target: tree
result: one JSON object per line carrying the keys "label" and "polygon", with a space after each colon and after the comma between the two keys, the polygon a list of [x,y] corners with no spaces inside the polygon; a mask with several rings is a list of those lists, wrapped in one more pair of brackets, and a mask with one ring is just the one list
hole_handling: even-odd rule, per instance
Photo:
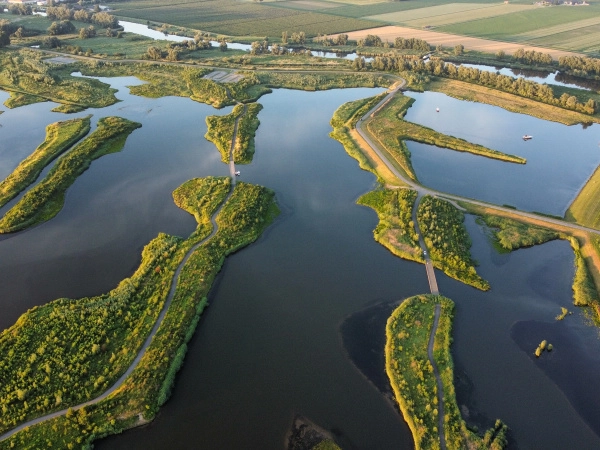
{"label": "tree", "polygon": [[496,54],[497,59],[502,60],[504,59],[506,55],[504,51],[503,50],[499,50]]}
{"label": "tree", "polygon": [[454,47],[454,54],[458,56],[458,55],[462,55],[464,52],[464,46],[461,44],[459,44]]}
{"label": "tree", "polygon": [[225,39],[224,39],[220,41],[219,48],[221,52],[223,52],[227,51],[228,48],[227,43]]}
{"label": "tree", "polygon": [[154,46],[150,46],[152,47],[149,47],[146,54],[148,58],[153,60],[157,60],[162,58],[162,50],[158,47]]}
{"label": "tree", "polygon": [[442,52],[443,48],[444,47],[440,44],[439,43],[436,47],[436,51],[438,52]]}
{"label": "tree", "polygon": [[282,34],[282,42],[283,44],[287,44],[288,40],[288,35],[287,31],[283,31]]}
{"label": "tree", "polygon": [[336,42],[334,42],[338,45],[346,45],[348,42],[348,35],[346,34],[339,34],[336,39]]}

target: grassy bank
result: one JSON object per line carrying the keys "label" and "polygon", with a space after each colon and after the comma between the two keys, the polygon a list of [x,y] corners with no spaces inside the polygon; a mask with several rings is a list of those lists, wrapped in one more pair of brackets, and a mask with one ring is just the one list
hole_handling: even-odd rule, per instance
{"label": "grassy bank", "polygon": [[100,108],[116,103],[115,90],[97,80],[71,76],[74,67],[70,65],[51,65],[44,62],[41,53],[26,49],[16,51],[5,48],[0,50],[0,88],[11,93],[11,97],[5,102],[6,106],[11,108],[41,101],[54,101],[58,103],[85,108],[91,107]]}
{"label": "grassy bank", "polygon": [[90,116],[84,118],[58,122],[51,124],[46,127],[46,137],[43,143],[38,146],[34,152],[20,163],[9,176],[0,183],[0,208],[37,179],[42,171],[47,165],[88,133],[90,129]]}
{"label": "grassy bank", "polygon": [[450,96],[461,100],[465,100],[498,106],[509,111],[528,115],[545,120],[571,125],[593,121],[598,121],[598,118],[532,100],[512,94],[473,84],[455,80],[437,78],[427,84],[427,90],[443,93]]}
{"label": "grassy bank", "polygon": [[433,264],[449,276],[479,289],[486,290],[490,288],[489,283],[477,274],[475,268],[475,263],[471,258],[470,249],[471,241],[464,225],[464,214],[447,201],[429,196],[424,196],[419,206],[417,217],[422,235],[431,257]]}
{"label": "grassy bank", "polygon": [[378,216],[379,222],[373,233],[375,240],[384,246],[394,254],[402,258],[420,262],[424,262],[412,219],[412,211],[417,195],[416,191],[405,189],[391,190],[387,189],[369,192],[358,199],[357,203],[374,209]]}
{"label": "grassy bank", "polygon": [[60,158],[52,169],[42,181],[29,191],[10,209],[0,221],[0,233],[15,232],[49,220],[57,214],[62,208],[66,191],[73,183],[90,165],[93,160],[107,154],[120,151],[123,147],[129,134],[141,126],[141,124],[117,117],[107,117],[99,120],[97,129],[83,141],[67,154]]}
{"label": "grassy bank", "polygon": [[444,430],[447,448],[457,450],[466,448],[485,449],[504,449],[506,428],[500,421],[482,438],[470,432],[461,416],[456,400],[454,388],[453,362],[450,350],[454,303],[449,299],[442,296],[420,295],[407,299],[395,310],[387,321],[385,354],[386,360],[386,371],[402,413],[412,432],[416,449],[440,449],[440,442],[438,432],[438,405],[436,380],[427,353],[428,343],[434,320],[435,304],[441,304],[440,319],[434,342],[434,357],[443,384],[444,418]]}
{"label": "grassy bank", "polygon": [[560,237],[560,232],[549,229],[535,226],[504,217],[488,214],[481,216],[484,223],[492,229],[495,238],[494,241],[496,247],[506,251],[510,251],[525,247],[541,244]]}
{"label": "grassy bank", "polygon": [[[16,386],[1,387],[11,401],[2,400],[10,415],[2,414],[3,431],[31,415],[42,415],[38,405],[49,397],[51,410],[76,404],[101,392],[129,365],[152,326],[166,298],[176,267],[181,263],[186,252],[210,233],[210,218],[231,188],[229,179],[210,178],[191,180],[174,192],[175,202],[196,217],[199,223],[195,232],[186,240],[161,234],[144,249],[141,266],[131,278],[125,280],[111,293],[88,299],[72,300],[62,299],[30,311],[0,336],[0,355],[10,355],[1,361],[0,371],[9,366],[16,373],[2,378],[13,380]],[[219,232],[194,252],[180,274],[176,292],[163,321],[149,348],[134,371],[115,393],[100,402],[26,429],[0,444],[0,448],[40,448],[52,445],[58,448],[84,447],[103,435],[113,434],[152,419],[168,397],[177,371],[183,360],[187,347],[206,302],[206,296],[226,255],[254,241],[278,212],[272,192],[261,187],[238,182],[232,195],[218,215]],[[25,401],[15,398],[14,388],[27,390]],[[55,404],[59,392],[61,397],[61,406]],[[46,373],[45,364],[50,366],[51,376]],[[49,383],[42,383],[45,376],[51,378]],[[15,376],[18,371],[25,377]]]}
{"label": "grassy bank", "polygon": [[600,168],[597,168],[585,185],[578,194],[567,210],[565,216],[566,220],[574,222],[591,228],[600,229],[600,196]]}
{"label": "grassy bank", "polygon": [[221,159],[224,163],[228,163],[233,139],[236,119],[238,122],[238,127],[235,142],[233,145],[233,159],[236,164],[247,164],[251,162],[255,150],[254,143],[254,139],[255,133],[260,123],[257,116],[263,105],[255,103],[245,105],[239,104],[235,106],[231,113],[223,116],[206,116],[207,132],[204,137],[215,144],[221,155]]}
{"label": "grassy bank", "polygon": [[374,153],[370,147],[361,143],[362,139],[354,129],[358,120],[380,101],[385,94],[381,94],[377,96],[358,100],[346,103],[339,107],[334,113],[330,122],[333,129],[329,136],[341,143],[348,154],[358,161],[360,168],[374,174],[380,183],[384,184],[397,185],[402,184],[380,160]]}
{"label": "grassy bank", "polygon": [[[402,152],[403,158],[409,158],[408,150],[399,149],[393,141],[394,139],[402,141],[409,140],[435,146],[474,154],[504,161],[523,164],[527,161],[523,158],[507,154],[451,136],[445,135],[429,128],[406,121],[402,119],[408,108],[415,102],[412,98],[400,95],[395,97],[380,110],[368,124],[368,130],[382,142],[388,143],[386,147]],[[408,167],[407,163],[403,164]]]}

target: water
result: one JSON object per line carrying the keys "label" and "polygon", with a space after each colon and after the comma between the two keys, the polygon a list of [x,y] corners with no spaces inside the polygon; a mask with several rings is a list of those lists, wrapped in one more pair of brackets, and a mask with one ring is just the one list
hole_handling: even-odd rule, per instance
{"label": "water", "polygon": [[[99,441],[96,448],[243,448],[282,449],[285,433],[297,412],[332,432],[344,449],[408,449],[413,447],[411,435],[396,408],[354,365],[343,346],[339,328],[347,317],[370,306],[388,304],[428,290],[424,266],[398,259],[371,238],[377,219],[374,211],[354,204],[357,197],[374,187],[374,176],[361,170],[338,143],[328,138],[330,116],[341,103],[381,92],[378,88],[312,92],[277,90],[263,98],[254,161],[242,169],[242,180],[274,188],[282,214],[256,243],[228,258],[209,297],[210,303],[189,346],[189,352],[171,398],[151,425]],[[7,328],[28,308],[61,296],[76,297],[104,293],[133,271],[139,262],[141,247],[161,231],[186,236],[195,228],[193,218],[173,205],[171,191],[190,177],[228,174],[214,146],[204,139],[206,114],[227,114],[231,108],[219,110],[181,98],[146,99],[129,95],[125,87],[139,81],[129,78],[103,79],[119,89],[117,105],[74,115],[94,114],[93,119],[115,114],[144,123],[128,139],[123,151],[94,161],[68,192],[65,207],[57,217],[38,227],[0,240],[0,327]],[[508,255],[497,255],[471,217],[468,221],[481,274],[491,282],[493,290],[485,294],[438,274],[441,291],[457,303],[454,343],[457,372],[471,381],[473,390],[459,393],[459,403],[488,420],[502,418],[510,426],[519,448],[599,448],[600,440],[587,424],[589,408],[571,407],[568,386],[580,381],[575,375],[555,383],[550,372],[538,369],[510,334],[515,321],[552,321],[562,306],[569,306],[573,255],[567,243],[556,242]],[[6,111],[0,118],[0,176],[6,176],[21,159],[44,139],[43,127],[66,116],[48,111],[55,105],[44,103]],[[598,354],[597,340],[575,340],[578,350]],[[574,314],[572,337],[593,330]],[[591,380],[585,388],[598,392],[597,382]],[[564,177],[546,179],[560,184]],[[489,185],[503,181],[491,176]]]}
{"label": "water", "polygon": [[[525,157],[528,162],[524,165],[509,163],[413,142],[406,142],[412,154],[413,166],[420,181],[425,185],[447,192],[499,204],[509,204],[527,211],[535,211],[562,216],[571,202],[600,163],[600,127],[596,124],[585,128],[580,125],[568,126],[506,111],[499,107],[458,100],[441,93],[427,92],[423,93],[406,93],[417,100],[406,114],[406,120],[432,128],[439,132],[464,139],[506,153]],[[534,139],[527,141],[521,139],[524,134],[532,135]]]}
{"label": "water", "polygon": [[593,80],[583,80],[563,75],[559,71],[551,72],[536,70],[524,69],[526,70],[515,69],[485,65],[471,64],[460,64],[460,66],[474,68],[484,71],[497,73],[517,78],[523,78],[541,84],[547,84],[596,91],[600,90],[600,82]]}

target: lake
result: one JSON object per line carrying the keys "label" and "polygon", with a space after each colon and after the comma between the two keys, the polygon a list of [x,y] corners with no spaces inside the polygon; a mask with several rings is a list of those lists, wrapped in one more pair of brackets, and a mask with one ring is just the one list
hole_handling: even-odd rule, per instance
{"label": "lake", "polygon": [[[294,416],[300,413],[331,432],[344,449],[410,449],[413,445],[410,432],[397,409],[354,364],[343,344],[340,327],[353,314],[375,305],[392,303],[429,290],[424,266],[396,258],[372,239],[377,217],[372,210],[354,204],[358,197],[376,186],[374,176],[359,169],[340,144],[328,137],[332,113],[341,103],[376,94],[382,89],[351,89],[319,92],[276,90],[263,98],[253,164],[240,167],[242,180],[274,189],[282,214],[257,242],[228,258],[217,280],[170,399],[152,424],[95,443],[99,449],[196,448],[238,448],[281,449]],[[220,110],[182,98],[146,99],[129,95],[125,86],[138,81],[127,78],[105,79],[118,89],[119,104],[74,115],[94,114],[93,120],[112,114],[141,122],[144,126],[131,134],[122,152],[97,159],[68,191],[64,209],[56,218],[30,230],[1,238],[0,245],[0,327],[7,328],[27,309],[61,296],[80,297],[110,291],[139,264],[141,248],[161,231],[186,236],[195,228],[193,218],[173,205],[171,191],[189,178],[229,174],[214,145],[204,139],[206,115],[229,113],[230,107]],[[483,422],[501,418],[511,427],[514,448],[600,448],[600,432],[587,425],[595,411],[571,403],[567,386],[582,380],[578,374],[561,374],[560,384],[549,368],[536,366],[513,331],[515,323],[532,321],[552,323],[563,305],[572,310],[570,290],[574,259],[568,243],[560,241],[499,256],[492,247],[483,231],[470,216],[467,221],[481,275],[490,281],[493,289],[485,294],[437,273],[440,291],[457,302],[453,350],[459,379],[458,400],[471,419]],[[66,117],[49,111],[55,104],[44,103],[8,110],[0,116],[0,178],[5,176],[44,139],[43,126]],[[600,354],[597,333],[577,311],[562,322],[565,339],[582,352]],[[547,148],[547,166],[563,177],[550,178],[537,167],[548,188],[583,184],[596,159],[591,155],[577,177]],[[479,197],[505,194],[503,173],[487,179],[488,188],[466,184],[465,190]],[[462,117],[477,117],[481,123],[500,117],[485,105],[461,102]],[[420,164],[418,151],[411,147],[420,180],[435,187],[435,166]],[[534,207],[552,211],[565,205],[540,192],[528,200]],[[443,132],[472,134],[463,118],[463,129],[450,123],[434,124]],[[480,130],[471,138],[499,146],[503,140]],[[554,124],[540,121],[538,131],[526,128],[537,144],[544,123],[551,130]],[[530,118],[506,112],[511,127]],[[409,114],[428,109],[419,95]],[[564,127],[586,136],[596,128]],[[434,120],[445,117],[446,104],[439,103],[441,111]],[[589,391],[598,394],[599,382],[588,384]],[[525,147],[510,151],[530,158]],[[594,339],[575,339],[582,330]],[[482,167],[490,160],[474,156]],[[561,341],[556,337],[555,351],[560,353]],[[506,194],[507,202],[521,200]],[[583,374],[595,365],[580,367]],[[453,188],[450,175],[443,181]]]}

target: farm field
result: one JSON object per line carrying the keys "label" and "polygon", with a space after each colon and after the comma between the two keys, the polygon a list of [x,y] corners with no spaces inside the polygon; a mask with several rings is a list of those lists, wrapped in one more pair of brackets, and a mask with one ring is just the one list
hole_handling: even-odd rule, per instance
{"label": "farm field", "polygon": [[478,20],[466,23],[457,24],[440,27],[438,31],[500,40],[521,41],[521,34],[532,32],[579,21],[592,19],[594,17],[600,17],[600,8],[594,5],[583,7],[574,7],[562,6],[538,8],[499,17]]}
{"label": "farm field", "polygon": [[413,27],[422,27],[429,26],[434,27],[459,23],[486,18],[499,16],[532,9],[537,7],[530,5],[484,4],[474,3],[448,3],[450,4],[397,12],[364,17],[368,19],[392,23],[402,24]]}
{"label": "farm field", "polygon": [[567,51],[545,48],[517,43],[495,41],[481,38],[462,36],[454,34],[396,26],[385,26],[375,28],[347,33],[350,40],[355,40],[360,39],[365,37],[369,34],[377,35],[384,41],[393,42],[396,37],[411,38],[416,38],[424,40],[432,45],[436,45],[440,44],[445,47],[453,47],[458,44],[462,44],[468,50],[472,50],[490,53],[495,53],[502,49],[506,54],[511,54],[520,48],[524,48],[550,54],[555,59],[564,55],[572,55],[575,53]]}
{"label": "farm field", "polygon": [[600,53],[600,22],[599,24],[579,28],[560,33],[549,35],[536,39],[532,39],[530,42],[535,45],[546,46],[556,48],[561,48],[566,50],[579,51],[596,56]]}
{"label": "farm field", "polygon": [[176,25],[219,34],[242,36],[266,36],[279,38],[284,30],[289,33],[303,31],[309,36],[315,36],[319,33],[329,34],[374,27],[377,22],[314,12],[309,12],[252,3],[242,3],[230,0],[225,0],[217,2],[195,2],[191,3],[159,5],[147,2],[119,3],[113,4],[115,14],[122,17]]}

